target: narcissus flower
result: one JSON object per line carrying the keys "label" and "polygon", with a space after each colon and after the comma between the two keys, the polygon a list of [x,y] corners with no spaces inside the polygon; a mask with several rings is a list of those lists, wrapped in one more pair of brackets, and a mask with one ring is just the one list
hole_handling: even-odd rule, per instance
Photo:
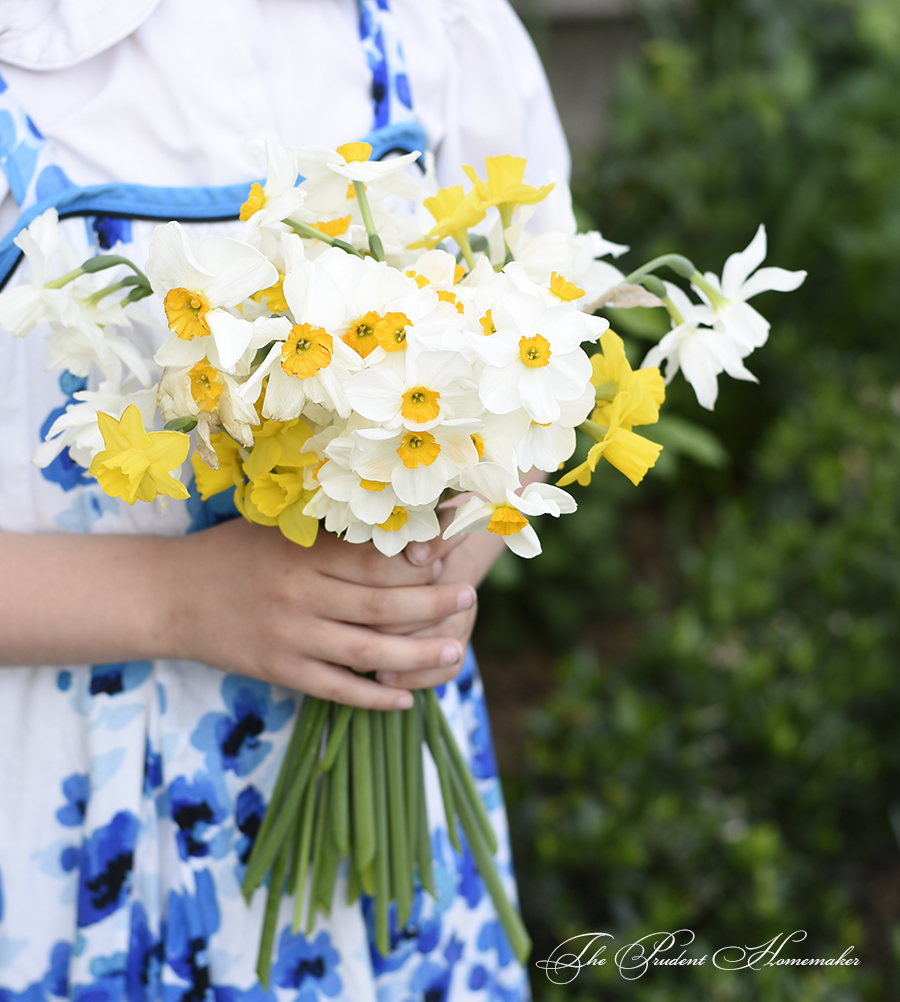
{"label": "narcissus flower", "polygon": [[622,391],[628,392],[630,396],[630,405],[624,418],[626,428],[656,423],[659,416],[659,408],[665,398],[665,385],[658,367],[645,367],[634,371],[626,358],[623,340],[613,330],[607,330],[600,338],[602,352],[591,356],[592,372],[591,381],[595,389],[597,405],[591,418],[597,424],[608,426],[608,413],[616,396]]}
{"label": "narcissus flower", "polygon": [[414,198],[417,187],[416,182],[402,171],[422,154],[418,151],[384,161],[370,161],[372,146],[363,142],[343,144],[335,150],[318,146],[305,147],[295,151],[297,167],[304,180],[299,187],[308,195],[304,208],[323,214],[330,214],[342,208],[348,196],[348,183],[352,194],[352,182],[357,181],[371,188],[370,195],[393,194],[405,199]]}
{"label": "narcissus flower", "polygon": [[517,477],[500,465],[483,462],[464,471],[460,476],[460,488],[482,495],[460,505],[451,524],[444,532],[443,538],[447,539],[460,532],[491,532],[501,536],[509,549],[522,557],[532,557],[541,553],[541,546],[536,533],[527,516],[550,514],[555,516],[576,511],[577,504],[570,495],[556,487],[541,483],[532,483],[522,489]]}
{"label": "narcissus flower", "polygon": [[186,459],[190,446],[189,436],[175,431],[146,432],[138,408],[132,404],[125,411],[119,421],[103,412],[97,414],[100,431],[107,447],[92,460],[89,472],[96,477],[104,492],[113,497],[120,497],[132,506],[136,500],[151,501],[159,494],[186,500],[190,495],[186,487],[168,472],[180,467]]}
{"label": "narcissus flower", "polygon": [[298,174],[294,155],[269,137],[266,144],[267,160],[267,172],[265,184],[253,183],[247,200],[241,208],[240,219],[249,223],[248,231],[264,226],[272,226],[293,215],[302,204],[306,196],[305,192],[295,186]]}
{"label": "narcissus flower", "polygon": [[534,204],[544,199],[553,189],[553,184],[538,188],[522,183],[527,162],[524,158],[507,155],[486,158],[487,182],[480,180],[473,167],[464,165],[462,169],[473,183],[476,196],[485,207],[495,206],[499,209],[504,226],[509,226],[514,207],[519,204]]}

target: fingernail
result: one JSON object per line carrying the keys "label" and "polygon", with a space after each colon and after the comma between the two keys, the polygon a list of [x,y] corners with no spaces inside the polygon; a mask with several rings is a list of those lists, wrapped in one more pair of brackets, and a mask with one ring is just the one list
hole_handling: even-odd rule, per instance
{"label": "fingernail", "polygon": [[427,543],[414,543],[407,547],[407,554],[409,561],[415,565],[424,565],[429,561],[431,549]]}
{"label": "fingernail", "polygon": [[457,602],[459,611],[468,610],[474,606],[476,599],[476,594],[473,588],[468,588],[459,592]]}
{"label": "fingernail", "polygon": [[398,677],[396,672],[386,671],[380,671],[376,676],[379,682],[390,685],[395,683]]}
{"label": "fingernail", "polygon": [[443,650],[441,655],[440,662],[442,666],[448,667],[457,663],[460,658],[460,648],[455,644],[448,644]]}
{"label": "fingernail", "polygon": [[397,710],[407,710],[411,708],[413,704],[413,697],[411,693],[405,692],[396,699],[393,708]]}

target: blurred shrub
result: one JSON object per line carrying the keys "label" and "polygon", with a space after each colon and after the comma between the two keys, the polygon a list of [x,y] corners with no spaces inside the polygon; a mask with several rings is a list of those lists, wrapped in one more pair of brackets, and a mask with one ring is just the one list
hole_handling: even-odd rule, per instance
{"label": "blurred shrub", "polygon": [[[540,959],[570,935],[604,929],[621,945],[649,932],[689,927],[701,938],[690,956],[733,944],[754,945],[800,928],[810,936],[791,956],[838,956],[851,944],[864,961],[859,967],[729,973],[706,966],[657,970],[630,984],[609,965],[585,970],[571,985],[555,988],[534,970],[537,999],[774,1001],[900,999],[897,963],[900,940],[900,474],[900,281],[900,5],[891,0],[698,0],[676,13],[647,4],[650,40],[622,77],[611,136],[581,197],[582,207],[608,238],[632,242],[626,269],[664,251],[687,251],[701,270],[720,270],[726,255],[745,246],[762,220],[770,234],[768,263],[811,273],[806,285],[791,295],[768,294],[754,302],[773,323],[770,343],[748,360],[761,385],[726,382],[714,416],[699,410],[684,384],[671,386],[675,410],[715,432],[734,458],[728,469],[706,470],[685,459],[635,490],[610,469],[593,484],[578,516],[538,525],[546,555],[527,565],[501,564],[481,600],[486,638],[511,649],[539,638],[549,652],[564,652],[557,693],[533,718],[530,760],[510,790],[523,902]],[[652,314],[633,317],[631,333],[645,342],[660,326]],[[627,314],[615,326],[628,334]]]}

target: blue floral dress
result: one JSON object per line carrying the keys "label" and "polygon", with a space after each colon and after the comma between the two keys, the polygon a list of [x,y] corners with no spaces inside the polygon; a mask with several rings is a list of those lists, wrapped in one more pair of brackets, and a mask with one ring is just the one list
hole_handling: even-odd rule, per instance
{"label": "blue floral dress", "polygon": [[[511,952],[470,854],[450,848],[432,762],[425,756],[437,899],[417,888],[411,919],[403,928],[393,928],[387,957],[375,950],[371,901],[346,904],[347,877],[339,874],[330,918],[318,917],[311,936],[291,933],[292,901],[282,902],[269,992],[259,985],[255,971],[265,894],[259,890],[248,907],[238,889],[289,738],[300,697],[295,692],[193,662],[144,661],[90,666],[0,668],[0,1002],[39,1002],[60,997],[86,1002],[250,1002],[323,999],[390,1002],[528,998],[527,977]],[[5,531],[180,534],[204,528],[232,514],[220,505],[173,502],[163,518],[150,506],[130,506],[104,495],[64,451],[43,471],[29,462],[38,442],[88,380],[45,372],[46,350],[39,328],[24,340],[0,335],[0,525]],[[19,229],[52,204],[69,219],[67,236],[87,256],[122,241],[140,258],[157,219],[196,220],[194,234],[227,233],[249,188],[159,189],[113,184],[78,189],[62,172],[31,120],[0,80],[0,159],[22,211]],[[387,0],[360,0],[360,32],[373,76],[375,154],[422,147]],[[504,811],[480,679],[471,654],[457,680],[439,689],[442,705],[475,776],[501,843],[496,863],[511,895],[515,894]],[[0,276],[12,270],[19,256],[10,234],[0,245]],[[78,587],[79,568],[71,567],[71,587]],[[27,273],[25,264],[12,274],[13,283]]]}

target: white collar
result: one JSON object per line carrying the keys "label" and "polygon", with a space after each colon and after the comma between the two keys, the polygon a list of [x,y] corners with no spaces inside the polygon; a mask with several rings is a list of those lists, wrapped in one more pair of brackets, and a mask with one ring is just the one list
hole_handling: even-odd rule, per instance
{"label": "white collar", "polygon": [[64,69],[82,62],[106,50],[129,35],[143,23],[158,5],[161,0],[27,0],[0,0],[0,61],[26,70],[45,71]]}

